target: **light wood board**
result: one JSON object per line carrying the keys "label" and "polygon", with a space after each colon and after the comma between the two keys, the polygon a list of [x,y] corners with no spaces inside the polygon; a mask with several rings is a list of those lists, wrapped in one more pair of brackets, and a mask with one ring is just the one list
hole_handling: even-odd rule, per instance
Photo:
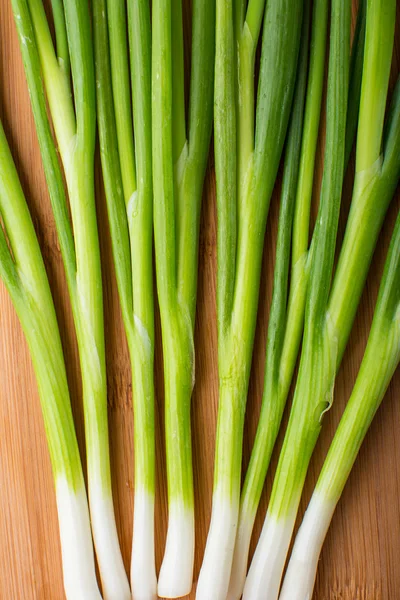
{"label": "light wood board", "polygon": [[[64,598],[54,489],[34,374],[22,332],[5,288],[0,282],[0,600],[58,600]],[[318,572],[315,600],[400,600],[400,373],[398,369],[366,439],[335,515],[323,550]],[[64,347],[77,430],[83,458],[84,444],[79,366],[71,312],[53,218],[51,212],[17,39],[9,0],[0,0],[0,114],[18,168],[41,245],[54,297]],[[215,433],[218,394],[215,303],[216,281],[215,183],[213,163],[210,158],[205,185],[200,244],[198,306],[195,337],[196,351],[196,384],[193,397],[192,414],[196,503],[196,539],[195,582],[198,577],[210,517]],[[131,541],[133,500],[133,424],[130,370],[113,269],[104,198],[97,167],[98,210],[104,282],[112,471],[118,528],[125,562],[128,569]],[[351,337],[336,383],[335,402],[325,421],[309,471],[301,507],[303,513],[339,419],[352,388],[364,349],[388,243],[400,202],[398,193],[388,213],[378,244]],[[243,470],[247,464],[256,428],[262,393],[266,335],[274,261],[279,195],[274,192],[266,236],[258,322],[245,428]],[[156,537],[157,565],[159,569],[165,543],[167,513],[163,426],[162,362],[159,321],[157,321],[156,379],[157,389],[157,506]],[[282,438],[281,432],[262,498],[252,549],[259,534],[267,504]],[[341,224],[342,233],[351,192],[352,173],[346,177]],[[399,70],[400,35],[397,35],[391,86]],[[186,26],[190,21],[190,5],[184,1]],[[320,175],[322,162],[320,149],[317,168]]]}

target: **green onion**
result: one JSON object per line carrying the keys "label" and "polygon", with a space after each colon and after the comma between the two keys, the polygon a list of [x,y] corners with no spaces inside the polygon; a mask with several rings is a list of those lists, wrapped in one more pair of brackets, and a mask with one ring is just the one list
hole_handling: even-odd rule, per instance
{"label": "green onion", "polygon": [[349,62],[348,58],[350,7],[341,0],[335,0],[332,5],[331,42],[325,163],[320,208],[313,240],[302,353],[292,409],[272,491],[271,499],[261,537],[250,568],[244,592],[244,598],[255,600],[262,597],[277,598],[283,569],[294,525],[308,465],[320,431],[322,418],[331,405],[335,375],[344,352],[379,231],[399,177],[400,124],[396,100],[388,120],[382,148],[383,124],[394,36],[395,2],[382,4],[379,0],[369,0],[367,6],[365,48],[358,129],[356,171],[352,202],[344,240],[332,287],[331,282],[345,154],[345,129]]}
{"label": "green onion", "polygon": [[399,213],[388,253],[370,333],[364,356],[352,393],[333,440],[315,489],[296,539],[280,596],[280,600],[304,600],[312,596],[320,552],[334,512],[367,431],[380,404],[396,368],[400,361],[400,213]]}
{"label": "green onion", "polygon": [[[302,335],[311,255],[309,244],[309,223],[323,84],[328,15],[328,1],[316,0],[313,5],[309,66],[308,61],[308,36],[304,30],[301,56],[299,60],[297,90],[288,134],[279,223],[273,292],[269,322],[263,400],[258,428],[241,496],[239,521],[229,589],[229,600],[241,598],[245,581],[251,536],[264,482],[279,429],[295,366]],[[360,5],[352,54],[351,79],[352,83],[349,93],[349,112],[346,131],[346,165],[353,145],[360,94],[364,37],[365,11]],[[303,89],[308,76],[307,95],[303,125]],[[308,27],[310,3],[306,2],[303,28]],[[288,296],[288,283],[290,250],[292,248],[290,284],[290,292]]]}
{"label": "green onion", "polygon": [[[124,323],[131,357],[135,424],[134,446],[135,466],[134,519],[131,567],[131,586],[134,599],[148,600],[157,596],[154,541],[155,447],[154,414],[154,319],[152,245],[153,232],[152,201],[151,106],[151,38],[149,3],[145,0],[93,0],[98,116],[100,147],[115,268]],[[128,48],[127,28],[129,32],[130,60]]]}
{"label": "green onion", "polygon": [[[306,248],[301,255],[302,277],[299,277],[299,263],[291,272],[296,292],[303,288],[300,294],[294,294],[292,287],[288,309],[288,283],[292,227],[297,199],[309,208],[311,199],[311,190],[299,192],[300,188],[312,186],[322,88],[324,59],[311,61],[314,68],[310,68],[305,117],[307,125],[303,127],[303,120],[307,82],[310,20],[310,2],[306,0],[304,8],[303,28],[298,65],[296,88],[286,142],[285,156],[274,279],[273,297],[270,311],[263,401],[260,422],[250,462],[241,496],[239,519],[230,579],[228,598],[232,600],[241,597],[246,575],[248,555],[252,531],[263,484],[280,423],[284,405],[288,391],[287,386],[292,376],[289,359],[280,360],[290,339],[293,357],[291,363],[295,362],[299,340],[292,342],[284,328],[294,332],[294,336],[300,337],[302,329],[301,309],[297,306],[305,295],[306,283]],[[313,20],[320,24],[312,29],[313,41],[311,47],[312,57],[321,44],[325,47],[326,27],[327,2],[323,0],[315,3]],[[298,324],[292,319],[291,325],[285,325],[287,314],[295,303],[297,307]],[[299,165],[302,164],[302,186],[298,183]],[[279,371],[283,365],[287,370],[286,377]]]}
{"label": "green onion", "polygon": [[[94,155],[96,120],[94,67],[90,16],[87,3],[71,0],[53,1],[56,28],[57,54],[54,48],[42,0],[12,0],[12,4],[29,88],[43,162],[63,257],[79,348],[83,388],[89,499],[93,535],[104,595],[107,600],[129,599],[130,591],[120,551],[113,506],[109,452],[102,288],[100,256],[96,217],[94,186]],[[42,75],[67,185],[72,222],[70,222],[62,175],[46,111],[46,103],[42,80]],[[69,66],[72,74],[72,87]]]}
{"label": "green onion", "polygon": [[23,192],[1,123],[0,124],[0,275],[10,295],[19,318],[29,346],[37,380],[56,491],[65,591],[68,600],[101,600],[96,578],[88,505],[78,446],[74,426],[62,347],[53,301],[40,249]]}
{"label": "green onion", "polygon": [[[228,590],[239,511],[243,426],[255,329],[264,235],[270,200],[286,135],[295,84],[302,21],[303,1],[275,0],[250,0],[246,8],[246,3],[217,0],[214,116],[215,122],[215,157],[217,185],[218,247],[218,282],[217,303],[218,317],[219,401],[212,516],[205,554],[197,589],[197,598],[201,600],[225,600]],[[254,110],[254,69],[256,50],[264,17],[264,22],[257,102]]]}
{"label": "green onion", "polygon": [[198,241],[202,190],[211,132],[215,21],[214,16],[214,0],[193,0],[191,77],[188,120],[185,114],[182,9],[181,0],[154,0],[152,6],[152,130],[153,152],[154,223],[157,287],[161,318],[165,387],[165,426],[169,517],[166,547],[158,584],[158,595],[164,597],[179,597],[189,593],[192,586],[194,551],[194,511],[190,411],[190,402],[194,381],[194,347],[193,336],[196,301]]}

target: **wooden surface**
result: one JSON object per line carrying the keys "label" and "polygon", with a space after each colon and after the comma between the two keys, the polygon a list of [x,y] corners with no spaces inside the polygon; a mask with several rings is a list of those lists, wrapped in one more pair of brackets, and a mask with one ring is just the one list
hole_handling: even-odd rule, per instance
{"label": "wooden surface", "polygon": [[[0,600],[58,600],[64,598],[54,490],[36,384],[28,351],[16,316],[5,289],[0,284]],[[315,600],[400,600],[400,411],[400,373],[398,369],[364,444],[335,515],[323,550],[318,573]],[[83,424],[79,367],[71,313],[53,218],[51,212],[9,0],[0,0],[0,113],[24,187],[42,249],[55,301],[65,353],[80,446],[83,454]],[[205,186],[200,247],[198,306],[195,338],[196,348],[196,383],[192,408],[196,502],[196,542],[195,581],[198,576],[210,517],[217,400],[217,365],[215,301],[216,281],[215,181],[211,158]],[[112,471],[117,521],[125,563],[129,565],[133,506],[133,425],[129,360],[118,303],[103,194],[97,168],[98,204],[104,282]],[[335,402],[327,416],[310,468],[301,507],[303,513],[333,434],[351,390],[364,349],[388,243],[400,203],[398,193],[385,221],[351,337],[336,384]],[[266,335],[274,260],[279,197],[274,193],[266,237],[258,322],[244,439],[244,470],[247,464],[256,428],[262,393]],[[163,397],[162,393],[160,328],[157,320],[156,380],[157,388],[157,503],[156,540],[158,569],[161,561],[165,542],[167,517],[165,467],[163,448]],[[259,534],[265,512],[282,437],[281,433],[263,494],[252,549]],[[346,179],[341,224],[342,232],[350,197],[352,178],[351,172]],[[392,83],[399,70],[400,38],[397,34]],[[321,157],[316,168],[321,170]]]}

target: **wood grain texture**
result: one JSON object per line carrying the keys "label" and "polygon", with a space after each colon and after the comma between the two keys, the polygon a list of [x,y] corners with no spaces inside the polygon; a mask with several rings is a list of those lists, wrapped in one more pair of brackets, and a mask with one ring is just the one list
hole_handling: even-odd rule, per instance
{"label": "wood grain texture", "polygon": [[[17,319],[5,288],[0,285],[0,600],[58,600],[64,598],[54,490],[36,384],[28,351]],[[323,550],[318,573],[315,600],[400,600],[400,435],[400,373],[398,369],[364,444],[335,515]],[[79,365],[70,307],[53,218],[51,212],[17,39],[9,0],[0,0],[0,113],[22,181],[41,246],[54,297],[64,348],[79,442],[84,461],[83,424]],[[205,186],[200,245],[198,304],[195,338],[196,350],[196,382],[192,408],[194,475],[196,494],[196,548],[195,581],[198,576],[210,518],[215,434],[218,394],[215,297],[216,281],[215,181],[213,163],[210,159]],[[131,383],[129,362],[114,277],[105,205],[97,159],[97,195],[104,282],[112,471],[117,522],[125,563],[129,565],[133,506],[133,443],[134,425],[131,407]],[[336,384],[335,402],[327,416],[309,471],[301,507],[301,515],[306,506],[336,427],[352,388],[365,346],[387,248],[400,202],[398,193],[385,221],[351,337]],[[247,466],[257,423],[262,393],[265,347],[275,250],[279,194],[274,193],[266,235],[258,322],[245,428],[243,470]],[[158,569],[161,562],[165,542],[167,517],[165,463],[163,448],[163,385],[160,328],[157,320],[156,375],[157,395],[157,497],[156,540]],[[282,437],[281,432],[263,495],[254,535],[253,550],[264,518]],[[341,224],[342,233],[351,194],[352,173],[346,177]],[[400,65],[400,35],[398,30],[394,57],[392,85]],[[184,2],[186,26],[190,23],[190,2]],[[320,175],[322,165],[320,148],[317,169]]]}

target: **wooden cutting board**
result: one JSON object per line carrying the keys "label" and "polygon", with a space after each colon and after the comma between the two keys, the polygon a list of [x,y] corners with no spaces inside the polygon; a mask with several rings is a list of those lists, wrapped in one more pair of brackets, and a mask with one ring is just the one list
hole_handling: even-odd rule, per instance
{"label": "wooden cutting board", "polygon": [[[64,598],[54,490],[36,384],[29,355],[19,323],[5,289],[0,283],[0,600],[59,600]],[[318,572],[315,600],[400,600],[400,401],[400,373],[398,369],[364,444],[335,515],[323,550]],[[78,436],[84,460],[83,422],[79,366],[72,319],[55,227],[50,207],[19,49],[9,1],[0,0],[0,114],[22,181],[43,253],[53,293],[63,341]],[[196,542],[195,581],[198,577],[210,517],[216,418],[218,395],[215,298],[216,282],[215,177],[211,157],[205,184],[200,245],[198,305],[195,339],[196,347],[196,380],[192,412],[196,506]],[[113,269],[104,197],[97,167],[98,210],[104,282],[112,471],[117,522],[125,564],[129,566],[133,507],[133,425],[130,370]],[[303,514],[336,427],[352,388],[365,346],[385,257],[400,201],[398,193],[388,213],[378,244],[351,337],[336,384],[335,402],[327,416],[309,471],[301,507]],[[274,262],[279,196],[274,193],[266,236],[258,322],[245,428],[243,470],[247,466],[257,423],[262,392],[265,346]],[[161,374],[162,361],[159,322],[157,317],[156,378],[157,390],[157,512],[156,531],[157,567],[161,562],[165,542],[167,513],[165,463],[163,448],[163,386]],[[264,518],[282,437],[281,432],[263,495],[253,541],[252,552]],[[342,233],[351,194],[352,173],[346,178],[341,225]],[[399,71],[400,34],[398,30],[393,66],[392,85]],[[190,23],[190,2],[185,2],[185,26]],[[317,168],[320,175],[322,163],[320,148]]]}

